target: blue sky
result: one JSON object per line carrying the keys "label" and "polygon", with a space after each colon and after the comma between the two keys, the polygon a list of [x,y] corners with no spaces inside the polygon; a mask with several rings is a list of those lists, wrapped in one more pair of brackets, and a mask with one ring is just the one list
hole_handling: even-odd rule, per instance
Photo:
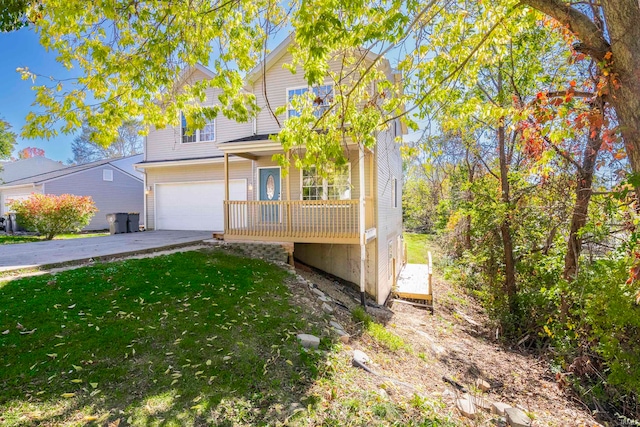
{"label": "blue sky", "polygon": [[[37,35],[31,29],[23,29],[16,32],[0,33],[0,52],[2,52],[2,61],[0,61],[0,117],[9,122],[13,126],[15,133],[20,133],[27,114],[35,108],[31,105],[35,98],[35,94],[31,89],[32,84],[31,80],[21,80],[19,73],[15,71],[17,67],[28,67],[34,73],[59,77],[67,77],[71,74],[55,61],[55,55],[47,51],[39,44]],[[27,147],[37,147],[45,150],[46,157],[65,162],[72,157],[71,146],[73,135],[62,135],[49,140],[39,139],[26,139],[19,137],[14,152]]]}

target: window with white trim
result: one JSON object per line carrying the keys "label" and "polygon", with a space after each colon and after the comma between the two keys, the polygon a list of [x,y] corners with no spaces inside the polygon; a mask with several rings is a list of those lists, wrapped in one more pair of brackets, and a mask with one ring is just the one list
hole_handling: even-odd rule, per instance
{"label": "window with white trim", "polygon": [[113,170],[109,169],[103,169],[103,181],[113,181]]}
{"label": "window with white trim", "polygon": [[350,164],[346,164],[341,166],[334,166],[327,172],[327,178],[323,178],[318,172],[315,166],[302,170],[302,200],[346,200],[351,199]]}
{"label": "window with white trim", "polygon": [[[319,117],[327,110],[334,99],[334,87],[331,83],[326,85],[321,85],[313,86],[311,89],[314,95],[313,104],[316,109],[314,114]],[[287,97],[289,105],[288,112],[288,117],[298,117],[301,113],[291,107],[291,102],[295,97],[299,97],[305,94],[309,91],[309,87],[302,87],[298,88],[287,89]]]}
{"label": "window with white trim", "polygon": [[208,123],[201,129],[192,130],[190,134],[187,125],[186,116],[183,114],[181,114],[181,139],[182,143],[188,143],[211,142],[215,141],[215,120],[213,120]]}

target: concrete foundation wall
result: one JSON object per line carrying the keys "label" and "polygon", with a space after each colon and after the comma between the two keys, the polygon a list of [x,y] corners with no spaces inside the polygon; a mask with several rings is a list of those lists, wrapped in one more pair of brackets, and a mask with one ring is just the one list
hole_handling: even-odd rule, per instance
{"label": "concrete foundation wall", "polygon": [[[330,244],[318,244],[296,243],[294,250],[294,257],[306,264],[350,282],[358,286],[360,282],[360,245]],[[367,245],[366,280],[366,293],[378,300],[376,280],[375,244],[371,243]]]}

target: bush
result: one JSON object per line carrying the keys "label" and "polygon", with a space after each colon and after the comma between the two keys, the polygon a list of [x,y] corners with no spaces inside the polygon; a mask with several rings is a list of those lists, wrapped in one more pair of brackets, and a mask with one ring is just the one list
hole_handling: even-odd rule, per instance
{"label": "bush", "polygon": [[91,197],[65,194],[59,196],[53,195],[33,194],[27,199],[10,202],[10,210],[16,213],[17,221],[26,229],[44,235],[47,240],[51,240],[56,235],[67,232],[79,231],[89,223],[97,210]]}

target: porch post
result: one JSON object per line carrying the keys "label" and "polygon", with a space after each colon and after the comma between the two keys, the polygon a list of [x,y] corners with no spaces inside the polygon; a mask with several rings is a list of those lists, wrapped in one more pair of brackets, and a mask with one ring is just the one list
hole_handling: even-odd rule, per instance
{"label": "porch post", "polygon": [[224,232],[226,233],[229,227],[229,207],[228,203],[229,199],[229,172],[228,157],[228,153],[224,152],[224,186],[225,190],[224,203]]}
{"label": "porch post", "polygon": [[288,169],[285,173],[286,173],[286,199],[287,203],[286,205],[287,227],[287,233],[290,237],[292,227],[291,212],[291,208],[290,177],[290,150],[287,150],[286,155],[286,162]]}
{"label": "porch post", "polygon": [[359,226],[360,248],[360,281],[361,303],[366,312],[365,289],[366,291],[366,261],[365,218],[366,213],[365,210],[365,156],[363,144],[359,142],[359,162],[358,166],[359,172]]}

